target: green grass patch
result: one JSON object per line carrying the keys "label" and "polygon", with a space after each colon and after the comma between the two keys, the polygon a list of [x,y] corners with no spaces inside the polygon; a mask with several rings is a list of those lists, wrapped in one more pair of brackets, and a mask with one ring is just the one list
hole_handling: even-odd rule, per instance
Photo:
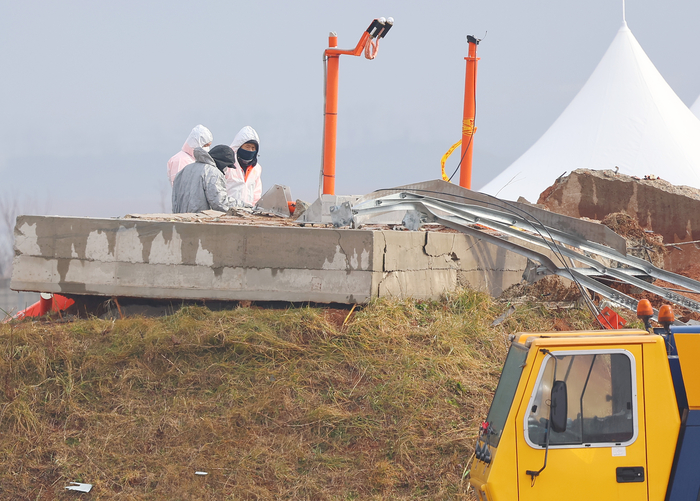
{"label": "green grass patch", "polygon": [[[242,308],[214,313],[203,307],[186,307],[162,319],[80,320],[70,323],[25,322],[0,326],[0,464],[0,484],[4,499],[76,499],[62,488],[73,480],[95,484],[90,499],[317,499],[471,499],[463,473],[473,451],[478,424],[486,415],[508,345],[508,335],[516,332],[553,330],[562,321],[576,329],[595,327],[591,314],[581,310],[549,311],[531,303],[518,306],[515,313],[495,328],[489,324],[509,306],[468,289],[436,301],[376,301],[353,312],[344,324],[348,311],[309,307],[281,309]],[[194,471],[208,471],[207,477],[195,476]]]}

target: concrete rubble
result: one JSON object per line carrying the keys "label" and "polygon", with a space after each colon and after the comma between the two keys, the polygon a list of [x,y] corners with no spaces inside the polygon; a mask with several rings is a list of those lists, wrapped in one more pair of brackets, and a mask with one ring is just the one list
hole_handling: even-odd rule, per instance
{"label": "concrete rubble", "polygon": [[[219,212],[212,211],[196,214],[132,214],[122,218],[106,219],[48,216],[19,216],[15,230],[15,253],[11,286],[12,290],[49,292],[75,296],[226,301],[259,301],[363,303],[379,297],[434,299],[466,285],[497,296],[520,281],[541,279],[540,268],[529,261],[527,248],[538,249],[535,241],[523,245],[522,234],[512,228],[519,216],[508,216],[509,222],[494,234],[475,219],[477,230],[462,227],[456,232],[454,225],[436,218],[424,224],[419,220],[427,215],[415,213],[417,224],[409,224],[413,210],[391,210],[392,202],[403,208],[418,195],[440,193],[440,203],[470,204],[471,211],[498,209],[511,214],[527,213],[532,218],[575,239],[590,239],[618,252],[661,264],[673,271],[699,257],[693,239],[700,238],[695,215],[700,207],[700,191],[674,186],[657,179],[640,180],[609,171],[578,170],[560,179],[541,195],[538,206],[502,201],[437,180],[376,192],[362,198],[326,196],[302,211],[304,217],[290,218],[287,206],[291,196],[280,186],[268,198],[273,210]],[[663,241],[678,244],[676,254],[665,251]],[[519,249],[507,243],[515,236]],[[623,234],[624,238],[612,232],[608,226]],[[605,218],[601,225],[592,220]]]}
{"label": "concrete rubble", "polygon": [[578,169],[559,179],[539,196],[538,205],[557,213],[577,218],[602,220],[610,214],[624,212],[633,217],[642,228],[660,235],[668,246],[664,267],[668,270],[679,272],[698,262],[700,258],[700,248],[697,242],[700,238],[700,190],[685,186],[676,186],[655,176],[648,176],[645,180],[606,170],[599,171],[584,169]]}

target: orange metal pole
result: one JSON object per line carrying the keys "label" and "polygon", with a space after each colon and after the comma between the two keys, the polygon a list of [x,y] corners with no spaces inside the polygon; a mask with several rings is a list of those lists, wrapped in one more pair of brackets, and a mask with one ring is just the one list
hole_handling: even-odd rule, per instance
{"label": "orange metal pole", "polygon": [[479,59],[476,55],[479,40],[471,36],[467,36],[469,48],[468,57],[465,57],[466,63],[465,86],[464,107],[462,133],[460,178],[460,186],[471,190],[472,157],[473,147],[473,136],[476,131],[475,123],[477,63]]}
{"label": "orange metal pole", "polygon": [[[326,50],[327,64],[326,95],[324,122],[323,179],[323,194],[335,195],[335,171],[336,149],[337,115],[338,86],[339,72],[339,54],[330,54],[330,50]],[[333,32],[329,36],[329,48],[333,48],[337,47],[337,37]]]}
{"label": "orange metal pole", "polygon": [[327,62],[326,73],[326,79],[324,121],[323,163],[322,176],[323,194],[335,195],[336,146],[338,99],[339,59],[340,55],[350,55],[357,56],[361,55],[371,37],[383,38],[393,26],[393,18],[386,19],[381,18],[373,20],[369,27],[362,35],[355,48],[351,50],[342,50],[337,48],[337,35],[331,31],[329,35],[329,46],[324,53]]}
{"label": "orange metal pole", "polygon": [[363,51],[367,41],[370,37],[370,35],[366,30],[361,37],[355,49],[349,50],[335,49],[337,46],[337,36],[335,36],[335,45],[330,45],[329,41],[329,49],[327,49],[325,53],[327,56],[334,55],[347,55],[360,56]]}

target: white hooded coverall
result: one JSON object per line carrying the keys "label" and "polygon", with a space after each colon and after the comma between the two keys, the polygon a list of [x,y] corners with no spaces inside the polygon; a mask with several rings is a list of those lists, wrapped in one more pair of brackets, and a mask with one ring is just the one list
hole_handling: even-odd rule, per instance
{"label": "white hooded coverall", "polygon": [[170,158],[167,164],[168,176],[172,186],[177,175],[185,166],[195,162],[193,151],[196,148],[201,147],[213,141],[213,136],[209,129],[200,124],[193,128],[188,137],[180,152]]}
{"label": "white hooded coverall", "polygon": [[[249,167],[245,174],[240,166],[236,155],[234,168],[225,168],[226,189],[229,196],[254,206],[262,196],[261,166],[258,162],[254,167]],[[244,126],[236,135],[230,146],[236,154],[241,145],[249,141],[254,140],[258,143],[258,148],[260,148],[260,141],[257,133],[251,126]]]}

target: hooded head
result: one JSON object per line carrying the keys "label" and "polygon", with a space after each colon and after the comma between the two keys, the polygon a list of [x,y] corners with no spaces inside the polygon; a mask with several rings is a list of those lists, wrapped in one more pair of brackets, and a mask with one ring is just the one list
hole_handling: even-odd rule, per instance
{"label": "hooded head", "polygon": [[[257,165],[257,158],[260,147],[260,141],[257,133],[251,126],[246,126],[238,132],[233,141],[231,147],[236,154],[236,163],[245,171],[249,167]],[[242,147],[245,143],[246,147]]]}
{"label": "hooded head", "polygon": [[218,145],[210,149],[209,154],[216,164],[217,168],[223,173],[225,168],[234,166],[235,158],[233,150],[229,146],[223,145]]}
{"label": "hooded head", "polygon": [[259,146],[257,142],[252,140],[243,144],[236,152],[236,159],[239,165],[245,170],[249,167],[257,165],[257,157]]}
{"label": "hooded head", "polygon": [[213,136],[209,129],[204,126],[200,124],[194,127],[190,133],[183,148],[183,151],[187,147],[189,147],[190,152],[198,147],[203,148],[207,151],[206,145],[210,145],[213,140]]}

